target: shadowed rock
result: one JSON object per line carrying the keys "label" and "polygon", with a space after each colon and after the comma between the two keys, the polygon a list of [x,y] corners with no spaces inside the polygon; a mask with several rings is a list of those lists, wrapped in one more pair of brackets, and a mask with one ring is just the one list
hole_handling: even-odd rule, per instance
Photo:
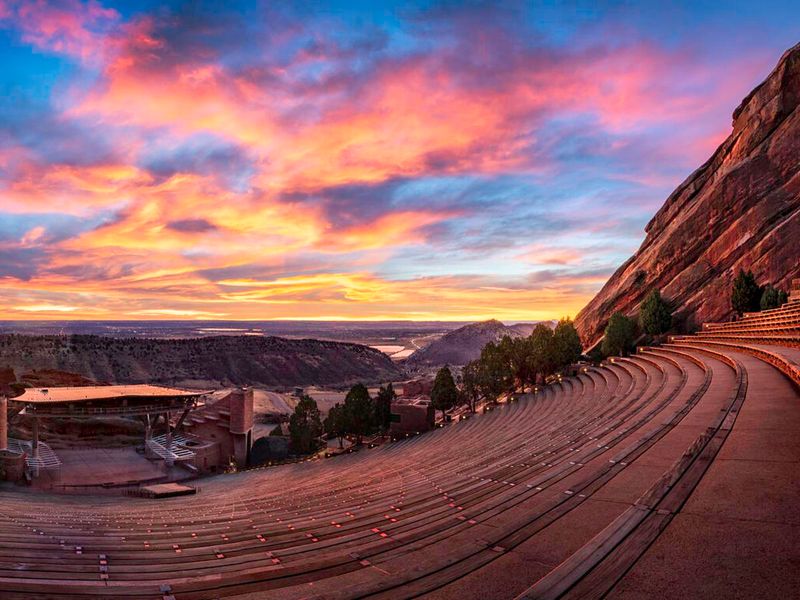
{"label": "shadowed rock", "polygon": [[686,179],[671,195],[646,227],[647,236],[638,251],[617,270],[602,289],[577,316],[576,325],[585,344],[592,345],[600,339],[609,316],[617,310],[632,316],[648,292],[656,287],[676,305],[678,319],[691,327],[703,322],[725,320],[731,316],[730,287],[738,268],[752,269],[760,284],[768,283],[787,290],[793,278],[799,277],[798,243],[800,232],[800,113],[800,48],[799,44],[785,53],[772,73],[746,97],[733,114],[733,131],[707,162]]}

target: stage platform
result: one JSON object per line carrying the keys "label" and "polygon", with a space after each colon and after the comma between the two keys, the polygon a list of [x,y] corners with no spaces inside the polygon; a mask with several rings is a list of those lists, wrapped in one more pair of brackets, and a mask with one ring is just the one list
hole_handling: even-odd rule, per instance
{"label": "stage platform", "polygon": [[61,486],[71,487],[110,485],[123,485],[127,483],[153,481],[166,476],[163,461],[154,462],[137,453],[133,447],[126,448],[102,448],[57,450],[61,462],[59,482]]}
{"label": "stage platform", "polygon": [[176,483],[165,483],[163,484],[157,484],[141,487],[140,489],[143,496],[156,499],[173,497],[178,496],[192,495],[196,493],[196,488],[189,486]]}

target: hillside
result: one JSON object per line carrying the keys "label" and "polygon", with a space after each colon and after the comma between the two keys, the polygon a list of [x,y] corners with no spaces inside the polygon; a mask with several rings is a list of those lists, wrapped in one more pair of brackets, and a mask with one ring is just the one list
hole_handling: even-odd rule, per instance
{"label": "hillside", "polygon": [[602,289],[577,316],[576,323],[585,345],[590,346],[600,339],[608,318],[616,310],[633,316],[642,300],[651,289],[657,288],[676,305],[678,320],[690,330],[707,321],[719,321],[731,318],[730,289],[733,278],[740,268],[752,270],[760,284],[770,283],[788,291],[792,278],[800,276],[800,113],[800,48],[799,44],[785,53],[767,79],[747,96],[733,114],[733,131],[707,162],[688,177],[671,195],[646,227],[646,238],[637,252],[617,270]]}
{"label": "hillside", "polygon": [[372,383],[402,378],[400,370],[385,354],[362,345],[306,339],[292,340],[275,337],[245,336],[226,336],[189,339],[138,339],[85,335],[61,336],[31,336],[8,334],[0,336],[0,366],[10,366],[19,372],[34,369],[55,369],[110,383],[151,383],[197,385],[256,385],[272,387],[284,387],[314,385],[345,385],[360,381]]}
{"label": "hillside", "polygon": [[450,365],[460,366],[479,357],[481,350],[485,344],[491,341],[498,341],[507,335],[513,337],[521,337],[529,335],[533,328],[534,324],[519,324],[508,326],[499,321],[493,319],[487,321],[466,325],[450,332],[423,348],[410,355],[406,362],[406,366],[412,369]]}

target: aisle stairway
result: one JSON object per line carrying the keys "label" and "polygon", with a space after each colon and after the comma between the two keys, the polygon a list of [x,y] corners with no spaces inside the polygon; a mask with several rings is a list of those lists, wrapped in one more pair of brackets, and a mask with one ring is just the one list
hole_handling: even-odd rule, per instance
{"label": "aisle stairway", "polygon": [[[0,598],[359,598],[429,598],[728,597],[788,597],[785,592],[800,587],[797,541],[798,485],[800,398],[790,380],[800,360],[795,322],[800,316],[796,287],[789,306],[744,318],[734,325],[709,326],[699,336],[678,338],[662,347],[641,349],[634,357],[615,359],[493,411],[419,437],[335,458],[205,479],[201,494],[156,502],[132,498],[59,497],[0,491]],[[781,551],[769,560],[757,559],[754,543]]]}

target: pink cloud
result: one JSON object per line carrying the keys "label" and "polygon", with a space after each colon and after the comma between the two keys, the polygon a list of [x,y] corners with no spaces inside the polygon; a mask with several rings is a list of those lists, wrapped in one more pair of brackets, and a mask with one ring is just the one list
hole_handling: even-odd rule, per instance
{"label": "pink cloud", "polygon": [[109,29],[116,25],[120,19],[119,13],[113,9],[105,8],[94,0],[83,2],[76,0],[65,0],[61,2],[48,2],[44,0],[31,0],[22,2],[7,2],[4,7],[0,5],[0,18],[10,19],[20,32],[22,40],[43,49],[72,56],[84,62],[97,62],[105,55],[110,41],[107,35]]}

